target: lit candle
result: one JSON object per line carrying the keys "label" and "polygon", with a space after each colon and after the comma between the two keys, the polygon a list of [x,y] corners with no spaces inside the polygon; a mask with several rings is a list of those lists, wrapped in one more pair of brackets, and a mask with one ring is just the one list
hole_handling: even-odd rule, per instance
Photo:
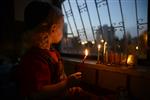
{"label": "lit candle", "polygon": [[85,57],[89,56],[88,55],[88,51],[89,50],[85,49]]}
{"label": "lit candle", "polygon": [[100,50],[101,46],[102,45],[98,44],[98,51],[97,64],[101,63],[100,62],[100,57],[99,59],[100,55]]}
{"label": "lit candle", "polygon": [[92,44],[95,44],[95,41],[92,41]]}
{"label": "lit candle", "polygon": [[136,48],[137,51],[139,49],[137,45]]}
{"label": "lit candle", "polygon": [[130,54],[129,56],[128,54],[127,63],[129,65],[134,65],[135,64],[135,60],[134,55]]}
{"label": "lit candle", "polygon": [[103,43],[104,41],[102,38],[101,42]]}
{"label": "lit candle", "polygon": [[83,40],[81,43],[83,46],[85,44]]}
{"label": "lit candle", "polygon": [[106,48],[107,42],[104,42],[103,53],[103,63],[106,62]]}
{"label": "lit candle", "polygon": [[85,49],[84,54],[85,52],[85,55],[82,61],[83,64],[84,62],[87,57],[89,52],[88,53],[88,49]]}
{"label": "lit candle", "polygon": [[104,44],[104,56],[106,52],[106,47],[107,43],[106,41]]}
{"label": "lit candle", "polygon": [[100,51],[101,46],[102,45],[98,44],[98,51]]}

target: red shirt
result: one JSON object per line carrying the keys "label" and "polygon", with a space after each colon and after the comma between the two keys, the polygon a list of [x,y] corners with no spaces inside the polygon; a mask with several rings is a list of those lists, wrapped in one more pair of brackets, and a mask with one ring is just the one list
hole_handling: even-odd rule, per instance
{"label": "red shirt", "polygon": [[21,60],[20,66],[18,74],[20,85],[20,89],[22,97],[23,96],[27,96],[31,93],[33,93],[41,90],[43,86],[48,85],[53,83],[51,79],[52,79],[50,67],[51,66],[46,59],[42,56],[43,54],[46,55],[50,56],[53,60],[51,63],[52,65],[57,65],[55,66],[53,67],[58,67],[60,66],[56,66],[59,64],[55,64],[58,62],[58,58],[56,53],[55,51],[51,51],[46,49],[33,48],[31,49],[25,54]]}

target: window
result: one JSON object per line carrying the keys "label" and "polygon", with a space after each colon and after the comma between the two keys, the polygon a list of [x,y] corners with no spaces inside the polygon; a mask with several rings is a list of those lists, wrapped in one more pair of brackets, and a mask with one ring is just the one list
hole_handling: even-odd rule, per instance
{"label": "window", "polygon": [[128,55],[132,55],[137,58],[140,59],[146,59],[147,55],[147,44],[148,38],[147,33],[148,27],[147,15],[148,17],[147,11],[148,13],[148,0],[65,0],[63,4],[62,5],[63,12],[65,16],[64,35],[64,37],[61,44],[61,52],[67,54],[77,54],[82,55],[85,48],[88,48],[91,56],[97,56],[98,52],[98,51],[97,47],[99,43],[101,46],[100,51],[100,55],[103,61],[107,63],[124,64],[127,62]]}

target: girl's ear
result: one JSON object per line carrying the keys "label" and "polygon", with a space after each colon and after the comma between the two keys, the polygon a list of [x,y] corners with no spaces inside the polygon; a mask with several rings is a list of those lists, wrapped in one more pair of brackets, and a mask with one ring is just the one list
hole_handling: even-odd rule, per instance
{"label": "girl's ear", "polygon": [[51,27],[50,33],[52,33],[52,34],[56,32],[56,24],[53,24]]}

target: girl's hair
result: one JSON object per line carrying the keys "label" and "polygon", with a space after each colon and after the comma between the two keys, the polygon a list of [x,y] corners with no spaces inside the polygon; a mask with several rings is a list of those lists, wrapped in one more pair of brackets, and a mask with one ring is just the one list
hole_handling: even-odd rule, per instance
{"label": "girl's hair", "polygon": [[48,41],[48,37],[50,32],[49,32],[51,28],[51,27],[53,24],[57,24],[63,17],[63,13],[62,12],[59,8],[55,7],[50,4],[46,2],[36,1],[34,1],[30,3],[25,9],[24,15],[25,29],[27,30],[25,34],[25,37],[27,41],[27,45],[30,46],[34,46],[45,47],[47,45]]}

